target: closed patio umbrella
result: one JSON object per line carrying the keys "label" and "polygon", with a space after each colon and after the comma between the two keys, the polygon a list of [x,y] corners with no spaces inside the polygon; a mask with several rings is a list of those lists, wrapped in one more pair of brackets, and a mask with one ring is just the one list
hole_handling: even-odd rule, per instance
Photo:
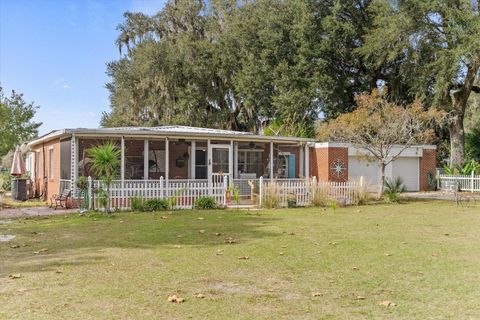
{"label": "closed patio umbrella", "polygon": [[24,174],[26,170],[25,163],[23,159],[21,151],[19,146],[18,145],[14,154],[13,159],[11,171],[11,175],[16,176],[20,176]]}

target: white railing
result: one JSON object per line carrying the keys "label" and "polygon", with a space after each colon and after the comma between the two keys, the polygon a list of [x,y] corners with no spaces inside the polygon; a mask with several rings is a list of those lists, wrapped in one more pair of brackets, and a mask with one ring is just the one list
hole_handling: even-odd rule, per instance
{"label": "white railing", "polygon": [[437,188],[441,190],[453,191],[454,189],[459,188],[456,190],[463,191],[476,192],[480,192],[480,175],[476,175],[473,173],[470,175],[453,175],[439,174],[437,177]]}
{"label": "white railing", "polygon": [[[166,180],[161,178],[157,180],[120,180],[116,180],[112,182],[108,190],[109,196],[105,197],[107,191],[107,187],[102,181],[89,179],[89,187],[90,209],[104,209],[107,198],[110,209],[126,210],[131,208],[132,199],[137,198],[144,201],[150,199],[168,199],[174,209],[187,209],[193,207],[197,199],[203,196],[212,196],[218,205],[225,206],[226,202],[225,196],[227,188],[227,179],[225,178],[222,183],[213,182],[209,185],[208,180]],[[102,189],[102,192],[97,191]]]}
{"label": "white railing", "polygon": [[260,206],[269,205],[265,203],[273,198],[277,205],[281,207],[289,206],[289,204],[300,206],[308,206],[313,204],[320,199],[326,204],[331,201],[345,205],[356,204],[361,200],[365,198],[366,191],[366,187],[363,183],[363,179],[359,181],[335,182],[324,181],[318,182],[314,176],[312,179],[281,179],[269,180],[261,178],[259,182],[260,193]]}

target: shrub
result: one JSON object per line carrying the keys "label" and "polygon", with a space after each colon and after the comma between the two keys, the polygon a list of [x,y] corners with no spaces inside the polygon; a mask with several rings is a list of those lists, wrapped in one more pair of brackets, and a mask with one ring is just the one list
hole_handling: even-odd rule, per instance
{"label": "shrub", "polygon": [[280,206],[280,199],[279,195],[282,191],[280,186],[279,184],[275,182],[270,182],[272,183],[267,183],[265,188],[264,189],[264,195],[263,206],[268,209],[277,208]]}
{"label": "shrub", "polygon": [[401,177],[396,177],[396,178],[392,180],[388,179],[385,180],[385,185],[384,196],[387,201],[396,203],[400,201],[400,196],[399,194],[405,191],[406,191],[406,189],[404,185],[403,180]]}
{"label": "shrub", "polygon": [[293,208],[297,207],[296,195],[293,193],[289,193],[287,197],[287,207],[289,208]]}
{"label": "shrub", "polygon": [[144,211],[150,211],[148,212],[155,211],[164,211],[168,209],[169,209],[169,201],[166,199],[151,199],[144,202],[143,207]]}
{"label": "shrub", "polygon": [[11,182],[12,176],[9,174],[3,174],[0,179],[2,182],[1,189],[5,190],[6,191],[10,191],[11,189]]}
{"label": "shrub", "polygon": [[143,200],[144,199],[136,197],[132,197],[131,199],[130,197],[131,209],[133,211],[137,211],[141,212],[145,210]]}
{"label": "shrub", "polygon": [[214,198],[210,196],[201,196],[203,197],[199,197],[195,202],[195,208],[201,210],[213,209],[217,207],[216,202]]}

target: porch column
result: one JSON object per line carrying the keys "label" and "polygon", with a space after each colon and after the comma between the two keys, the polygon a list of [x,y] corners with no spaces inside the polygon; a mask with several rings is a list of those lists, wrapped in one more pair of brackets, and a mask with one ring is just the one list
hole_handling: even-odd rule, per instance
{"label": "porch column", "polygon": [[122,186],[125,178],[125,143],[124,136],[122,136],[121,139],[121,176]]}
{"label": "porch column", "polygon": [[212,193],[212,161],[211,142],[209,138],[207,141],[207,176],[208,194],[211,195]]}
{"label": "porch column", "polygon": [[195,179],[196,175],[195,169],[196,163],[196,142],[197,141],[193,140],[191,142],[190,158],[189,156],[190,162],[190,177],[191,179]]}
{"label": "porch column", "polygon": [[[74,195],[76,195],[76,184],[78,173],[78,138],[73,134],[72,133],[71,144],[71,178],[70,176],[71,184],[70,189],[72,190]],[[40,161],[40,157],[39,156],[36,160]],[[40,172],[36,174],[40,177]],[[35,167],[37,167],[37,164],[35,162]],[[39,166],[38,166],[39,169],[41,167]]]}
{"label": "porch column", "polygon": [[273,180],[274,176],[274,164],[273,155],[274,153],[273,142],[270,142],[270,179]]}
{"label": "porch column", "polygon": [[234,179],[238,179],[238,142],[234,142],[234,168],[233,175]]}
{"label": "porch column", "polygon": [[167,183],[168,185],[169,175],[169,141],[167,137],[165,140],[165,180]]}
{"label": "porch column", "polygon": [[299,147],[299,177],[305,177],[304,166],[304,159],[305,149],[301,147],[303,146],[301,144]]}
{"label": "porch column", "polygon": [[305,145],[304,151],[305,149],[305,178],[309,178],[309,147],[307,142]]}
{"label": "porch column", "polygon": [[148,180],[149,178],[149,141],[150,140],[146,139],[144,141],[144,180]]}
{"label": "porch column", "polygon": [[121,138],[121,198],[123,202],[125,198],[124,182],[125,176],[125,140],[123,135]]}
{"label": "porch column", "polygon": [[229,156],[229,170],[228,185],[231,186],[233,185],[233,180],[234,162],[234,157],[233,159],[234,154],[233,150],[234,144],[233,140],[230,141]]}

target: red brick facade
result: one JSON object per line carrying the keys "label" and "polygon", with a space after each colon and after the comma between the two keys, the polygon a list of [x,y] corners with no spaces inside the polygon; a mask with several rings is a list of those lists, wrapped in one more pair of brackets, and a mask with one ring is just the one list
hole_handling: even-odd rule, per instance
{"label": "red brick facade", "polygon": [[[348,147],[325,147],[310,148],[310,176],[315,176],[321,181],[335,181],[339,182],[348,180]],[[436,161],[436,149],[424,148],[423,151],[423,155],[419,160],[419,170],[420,174],[419,181],[419,189],[422,191],[435,189]],[[338,178],[331,169],[333,164],[338,159],[345,167],[344,173]]]}
{"label": "red brick facade", "polygon": [[420,190],[434,190],[436,186],[435,178],[436,174],[436,149],[423,149],[423,155],[420,159]]}
{"label": "red brick facade", "polygon": [[[336,147],[322,147],[320,148],[314,148],[310,155],[310,175],[315,176],[321,181],[332,181],[343,182],[348,180],[348,148]],[[345,168],[338,177],[332,169],[332,167],[337,160]]]}

